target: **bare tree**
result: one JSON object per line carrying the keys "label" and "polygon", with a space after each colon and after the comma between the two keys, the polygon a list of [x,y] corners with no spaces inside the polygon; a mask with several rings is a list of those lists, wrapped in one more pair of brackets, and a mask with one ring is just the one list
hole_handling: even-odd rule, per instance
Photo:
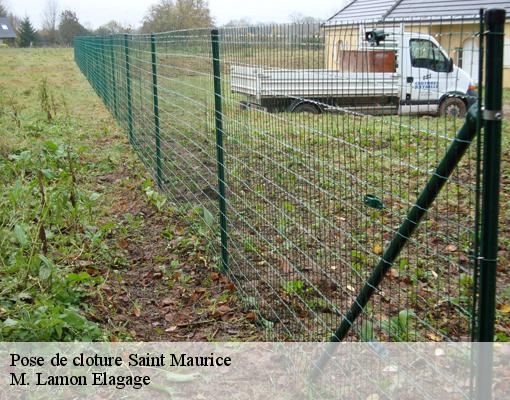
{"label": "bare tree", "polygon": [[52,44],[56,42],[57,32],[57,25],[59,10],[59,5],[57,0],[47,0],[42,14],[42,34],[48,42]]}
{"label": "bare tree", "polygon": [[141,32],[160,32],[180,29],[197,28],[211,27],[214,23],[210,13],[208,2],[205,0],[161,0],[156,4],[152,5],[147,12],[142,22]]}
{"label": "bare tree", "polygon": [[3,2],[3,0],[0,0],[0,17],[6,17],[8,16],[8,12],[7,7]]}

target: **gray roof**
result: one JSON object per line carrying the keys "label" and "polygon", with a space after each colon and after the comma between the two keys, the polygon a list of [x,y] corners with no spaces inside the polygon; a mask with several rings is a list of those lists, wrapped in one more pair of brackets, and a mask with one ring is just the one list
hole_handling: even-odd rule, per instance
{"label": "gray roof", "polygon": [[[16,38],[16,34],[7,17],[0,17],[0,39]],[[7,29],[4,28],[6,27]]]}
{"label": "gray roof", "polygon": [[325,25],[328,26],[353,22],[359,22],[364,20],[387,21],[399,21],[411,19],[428,19],[435,20],[465,17],[473,17],[479,14],[480,8],[503,8],[507,10],[507,18],[510,18],[510,0],[352,0],[345,7],[327,21]]}

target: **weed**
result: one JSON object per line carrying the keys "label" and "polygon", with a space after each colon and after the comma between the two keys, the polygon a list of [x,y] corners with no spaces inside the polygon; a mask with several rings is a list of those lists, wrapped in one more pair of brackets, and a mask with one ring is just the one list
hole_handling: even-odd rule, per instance
{"label": "weed", "polygon": [[55,98],[53,93],[48,86],[47,78],[43,78],[40,84],[39,89],[39,100],[41,109],[45,114],[48,122],[52,121],[56,116],[57,112],[57,108]]}

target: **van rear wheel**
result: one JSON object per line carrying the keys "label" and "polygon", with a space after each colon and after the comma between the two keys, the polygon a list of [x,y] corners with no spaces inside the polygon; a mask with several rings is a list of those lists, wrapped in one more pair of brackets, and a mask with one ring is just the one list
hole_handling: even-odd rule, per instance
{"label": "van rear wheel", "polygon": [[459,118],[464,118],[467,112],[467,108],[465,102],[461,98],[455,97],[449,97],[442,101],[439,110],[439,115],[442,116],[452,117]]}
{"label": "van rear wheel", "polygon": [[321,109],[317,105],[310,103],[306,102],[302,102],[304,103],[301,103],[291,107],[291,112],[296,113],[304,113],[319,114],[321,113]]}

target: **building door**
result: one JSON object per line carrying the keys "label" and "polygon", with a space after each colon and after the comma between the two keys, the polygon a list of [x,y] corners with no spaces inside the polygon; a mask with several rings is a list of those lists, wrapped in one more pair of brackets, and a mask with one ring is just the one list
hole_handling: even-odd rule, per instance
{"label": "building door", "polygon": [[478,83],[479,67],[479,53],[478,38],[471,38],[464,41],[464,46],[462,52],[462,69],[468,73],[472,77],[473,82]]}

